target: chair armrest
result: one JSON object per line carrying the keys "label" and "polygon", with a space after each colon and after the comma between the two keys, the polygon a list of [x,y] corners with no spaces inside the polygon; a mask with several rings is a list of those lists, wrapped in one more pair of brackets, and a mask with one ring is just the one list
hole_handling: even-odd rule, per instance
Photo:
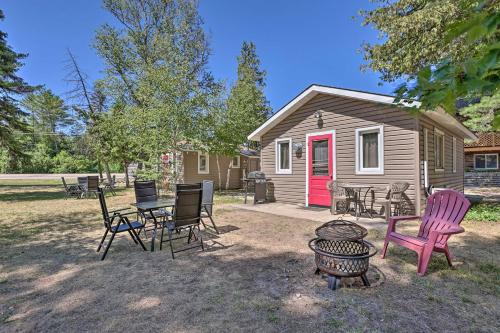
{"label": "chair armrest", "polygon": [[435,230],[431,231],[431,234],[442,235],[449,235],[461,233],[465,231],[465,229],[459,226],[455,226],[445,230]]}
{"label": "chair armrest", "polygon": [[132,208],[119,208],[121,209],[109,210],[109,213],[113,213],[126,210],[130,210]]}
{"label": "chair armrest", "polygon": [[395,226],[398,221],[413,220],[420,219],[420,216],[393,216],[395,217],[390,217],[389,220],[388,230],[392,232],[393,231],[395,231]]}
{"label": "chair armrest", "polygon": [[390,220],[395,222],[407,220],[411,220],[420,219],[420,216],[393,216],[395,217],[390,217]]}

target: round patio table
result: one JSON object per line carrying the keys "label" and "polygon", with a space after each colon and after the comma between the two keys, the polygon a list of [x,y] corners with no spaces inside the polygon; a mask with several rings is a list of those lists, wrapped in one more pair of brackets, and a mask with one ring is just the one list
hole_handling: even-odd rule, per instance
{"label": "round patio table", "polygon": [[[355,208],[354,206],[356,220],[359,220],[359,216],[363,213],[368,213],[371,219],[373,217],[370,211],[366,209],[366,196],[368,193],[374,186],[366,184],[352,184],[346,183],[339,186],[346,189],[353,189],[355,196],[354,200]],[[361,190],[366,189],[363,199],[361,199]]]}

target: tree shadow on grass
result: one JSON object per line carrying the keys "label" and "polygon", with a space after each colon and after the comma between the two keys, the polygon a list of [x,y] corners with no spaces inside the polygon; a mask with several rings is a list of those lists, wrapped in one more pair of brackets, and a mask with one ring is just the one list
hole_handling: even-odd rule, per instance
{"label": "tree shadow on grass", "polygon": [[[172,260],[168,249],[154,252],[144,251],[132,242],[126,233],[115,240],[105,261],[99,261],[99,255],[95,251],[101,232],[88,233],[102,226],[97,211],[70,215],[58,214],[26,222],[37,226],[44,239],[32,236],[3,249],[1,264],[7,280],[0,284],[0,294],[7,310],[2,322],[6,331],[103,331],[140,330],[157,331],[213,331],[315,332],[356,331],[459,331],[468,326],[472,331],[493,331],[496,313],[484,309],[488,307],[496,308],[492,299],[477,283],[453,274],[446,276],[432,272],[428,277],[412,279],[416,272],[405,273],[401,279],[395,278],[394,272],[401,272],[404,263],[393,254],[392,259],[373,263],[388,276],[384,284],[374,284],[374,288],[345,287],[334,292],[328,289],[324,280],[314,274],[314,255],[305,249],[305,241],[297,230],[276,232],[275,239],[286,236],[287,242],[297,243],[296,247],[276,247],[267,252],[268,244],[259,239],[274,229],[268,229],[275,219],[269,215],[259,214],[258,219],[266,219],[260,226],[264,234],[252,234],[246,224],[234,218],[232,224],[242,229],[217,239],[225,248],[207,241],[207,251],[186,251]],[[475,262],[480,256],[467,251],[479,248],[492,255],[498,251],[498,243],[471,233],[457,250],[457,256]],[[496,269],[485,267],[485,271],[495,274]],[[470,303],[480,299],[477,305]]]}

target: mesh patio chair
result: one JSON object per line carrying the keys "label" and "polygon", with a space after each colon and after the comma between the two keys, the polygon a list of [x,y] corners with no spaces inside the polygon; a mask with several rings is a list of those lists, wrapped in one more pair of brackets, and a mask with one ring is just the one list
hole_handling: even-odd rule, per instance
{"label": "mesh patio chair", "polygon": [[87,197],[88,181],[88,177],[86,176],[82,176],[84,177],[77,177],[77,179],[78,185],[79,185],[82,192],[81,197]]}
{"label": "mesh patio chair", "polygon": [[116,186],[116,175],[114,175],[111,177],[111,181],[109,183],[106,179],[101,182],[103,186],[105,191],[107,192],[110,191],[114,197],[116,194],[115,190]]}
{"label": "mesh patio chair", "polygon": [[[200,227],[202,203],[202,183],[193,185],[180,184],[176,185],[176,194],[174,211],[171,219],[164,223],[161,234],[160,245],[160,249],[161,251],[163,242],[169,242],[171,251],[172,259],[176,259],[174,254],[180,252],[199,247],[204,251],[204,248],[202,236],[200,232]],[[186,238],[188,246],[186,246],[178,250],[174,250],[173,241]],[[168,240],[163,241],[165,228],[167,229],[168,235]],[[174,231],[179,232],[181,235],[175,238],[172,238]],[[188,234],[182,237],[182,231],[187,230]],[[196,244],[192,245],[191,240],[193,237]]]}
{"label": "mesh patio chair", "polygon": [[214,182],[209,180],[204,180],[202,184],[203,193],[202,196],[202,217],[201,222],[206,230],[207,228],[203,218],[208,218],[211,222],[213,228],[218,235],[219,232],[213,219],[212,212],[213,214],[213,208],[214,186]]}
{"label": "mesh patio chair", "polygon": [[62,181],[65,191],[65,199],[70,198],[81,198],[83,192],[79,185],[75,184],[67,184],[64,177],[61,177]]}
{"label": "mesh patio chair", "polygon": [[[156,187],[156,182],[153,180],[148,180],[146,181],[134,181],[134,188],[136,200],[137,203],[147,202],[159,200],[158,199]],[[160,209],[152,212],[154,219],[150,212],[145,212],[141,211],[137,212],[144,223],[150,222],[154,223],[155,217],[159,224],[161,223],[171,214],[164,209]],[[154,229],[154,224],[153,226],[144,228],[144,232]]]}
{"label": "mesh patio chair", "polygon": [[327,188],[330,192],[331,200],[331,208],[330,210],[332,215],[338,213],[338,204],[343,203],[345,208],[344,209],[345,213],[349,212],[351,203],[354,202],[354,197],[355,193],[352,189],[348,189],[341,187],[342,183],[336,180],[332,180],[327,183]]}
{"label": "mesh patio chair", "polygon": [[140,245],[146,252],[146,248],[141,240],[137,231],[135,231],[144,228],[144,224],[136,220],[132,221],[129,220],[128,216],[137,214],[135,211],[126,212],[128,208],[109,211],[106,204],[105,197],[103,189],[98,188],[96,193],[99,199],[105,228],[105,232],[97,249],[97,253],[100,251],[109,233],[111,233],[111,237],[108,242],[101,256],[101,260],[104,260],[116,234],[124,232],[128,232],[135,244]]}
{"label": "mesh patio chair", "polygon": [[97,176],[88,176],[87,187],[87,195],[91,194],[95,196],[96,198],[98,197],[98,193],[97,192],[99,188],[99,177]]}
{"label": "mesh patio chair", "polygon": [[[402,211],[404,198],[403,197],[404,193],[409,187],[409,183],[405,182],[395,182],[390,184],[388,188],[388,192],[387,196],[383,199],[376,200],[376,202],[383,206],[385,211],[386,217],[386,221],[389,221],[390,216],[397,216],[402,215]],[[394,204],[394,210],[391,209]]]}

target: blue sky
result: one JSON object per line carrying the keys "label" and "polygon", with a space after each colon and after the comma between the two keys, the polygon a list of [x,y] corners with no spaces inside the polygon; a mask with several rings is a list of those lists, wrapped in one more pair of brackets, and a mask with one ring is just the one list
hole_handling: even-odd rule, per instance
{"label": "blue sky", "polygon": [[[363,41],[374,42],[378,33],[370,27],[361,27],[361,18],[353,19],[359,10],[372,6],[368,0],[351,1],[289,0],[259,0],[245,1],[223,0],[200,0],[200,12],[210,37],[211,50],[210,69],[216,78],[225,80],[229,83],[234,82],[236,75],[236,58],[244,40],[255,42],[263,67],[268,72],[266,95],[275,111],[309,85],[315,83],[382,93],[392,93],[394,86],[385,84],[380,87],[377,73],[359,71],[363,61],[362,56],[358,51]],[[64,81],[66,52],[68,48],[76,55],[80,64],[91,80],[101,77],[103,65],[91,46],[95,31],[102,23],[114,23],[113,18],[101,8],[101,0],[52,0],[48,1],[30,0],[8,0],[1,3],[6,19],[0,25],[0,30],[8,32],[8,43],[18,52],[30,53],[20,74],[31,84],[43,84],[61,96],[69,89]]]}

